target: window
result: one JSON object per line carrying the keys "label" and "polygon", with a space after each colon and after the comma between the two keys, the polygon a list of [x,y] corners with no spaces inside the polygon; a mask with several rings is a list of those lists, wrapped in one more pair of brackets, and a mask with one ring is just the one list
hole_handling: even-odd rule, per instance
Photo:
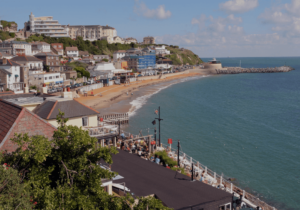
{"label": "window", "polygon": [[82,120],[82,126],[88,126],[88,117],[83,117]]}
{"label": "window", "polygon": [[45,77],[44,80],[47,80],[47,77]]}
{"label": "window", "polygon": [[59,76],[56,76],[56,78],[59,78]]}
{"label": "window", "polygon": [[49,76],[49,79],[52,79],[52,76]]}
{"label": "window", "polygon": [[56,65],[58,65],[58,62],[56,62]]}

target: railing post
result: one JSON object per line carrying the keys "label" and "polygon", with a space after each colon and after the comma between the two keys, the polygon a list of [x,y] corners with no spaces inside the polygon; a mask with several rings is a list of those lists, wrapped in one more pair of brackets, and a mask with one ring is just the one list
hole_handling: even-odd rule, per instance
{"label": "railing post", "polygon": [[231,188],[230,192],[233,193],[233,184],[231,182]]}
{"label": "railing post", "polygon": [[243,198],[245,198],[245,190],[243,190]]}
{"label": "railing post", "polygon": [[222,181],[224,180],[222,180],[223,178],[221,175],[220,180],[220,187],[222,185]]}
{"label": "railing post", "polygon": [[205,174],[207,174],[207,167],[205,165]]}
{"label": "railing post", "polygon": [[116,141],[116,137],[113,138],[113,143],[114,147],[117,147]]}
{"label": "railing post", "polygon": [[214,172],[214,180],[216,180],[216,172]]}
{"label": "railing post", "polygon": [[190,162],[192,165],[192,157],[190,157]]}

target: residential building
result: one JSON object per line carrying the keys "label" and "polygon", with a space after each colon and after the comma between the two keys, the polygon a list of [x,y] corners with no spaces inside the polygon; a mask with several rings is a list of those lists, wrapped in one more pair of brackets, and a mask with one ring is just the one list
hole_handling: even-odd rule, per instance
{"label": "residential building", "polygon": [[137,71],[144,69],[151,68],[155,68],[156,64],[156,54],[155,50],[152,49],[148,47],[141,50],[137,48],[132,48],[128,50],[127,49],[126,56],[121,59],[128,61],[128,69],[131,69]]}
{"label": "residential building", "polygon": [[144,37],[143,40],[143,44],[155,44],[155,38],[150,36],[146,37]]}
{"label": "residential building", "polygon": [[73,71],[64,71],[65,75],[66,75],[66,79],[69,80],[69,79],[73,79],[77,78],[77,72],[72,70]]}
{"label": "residential building", "polygon": [[51,50],[55,53],[61,56],[65,55],[64,54],[64,50],[63,45],[62,43],[52,43],[51,46]]}
{"label": "residential building", "polygon": [[115,36],[114,38],[113,36],[113,43],[117,43],[124,44],[124,40],[120,37],[119,36]]}
{"label": "residential building", "polygon": [[57,129],[52,125],[25,108],[1,99],[0,100],[0,108],[1,112],[0,119],[0,151],[6,151],[10,153],[14,152],[18,147],[11,139],[14,137],[15,133],[22,134],[28,133],[28,136],[41,135],[51,140],[54,132]]}
{"label": "residential building", "polygon": [[79,51],[79,56],[83,58],[88,58],[89,56],[89,52],[87,51]]}
{"label": "residential building", "polygon": [[97,72],[103,75],[107,75],[108,78],[112,78],[115,74],[127,74],[132,72],[131,70],[117,69],[115,67],[113,64],[114,63],[101,62],[103,63],[97,63],[93,71],[96,72]]}
{"label": "residential building", "polygon": [[106,60],[110,61],[110,56],[108,55],[93,55],[93,59],[97,62],[104,60],[102,59],[108,59]]}
{"label": "residential building", "polygon": [[98,116],[99,112],[87,106],[86,106],[75,100],[66,98],[51,98],[47,98],[45,102],[38,106],[32,112],[44,119],[57,128],[58,126],[56,119],[57,114],[58,115],[59,111],[64,112],[64,117],[69,119],[66,125],[70,125],[87,128],[90,127],[94,127],[94,128],[98,126]]}
{"label": "residential building", "polygon": [[9,42],[4,42],[0,43],[0,51],[2,47],[2,49],[6,50],[6,52],[15,56],[18,55],[32,55],[32,51],[31,44],[28,43],[23,41],[11,41]]}
{"label": "residential building", "polygon": [[59,38],[62,37],[70,37],[68,33],[68,30],[62,27],[57,20],[53,20],[53,17],[51,16],[36,17],[31,13],[29,16],[29,21],[24,23],[24,31],[29,31],[33,33],[42,34],[46,35],[46,36]]}
{"label": "residential building", "polygon": [[113,42],[113,37],[117,37],[117,33],[116,29],[107,25],[108,26],[94,25],[64,25],[65,30],[68,30],[69,34],[72,39],[76,39],[78,37],[82,37],[84,41],[85,40],[93,41],[100,40],[104,37],[109,37],[111,38],[109,43]]}
{"label": "residential building", "polygon": [[24,85],[24,76],[25,78],[24,72],[26,68],[22,67],[22,69],[21,70],[21,65],[17,63],[12,60],[9,60],[5,58],[1,59],[0,60],[0,90],[4,90],[8,88],[9,89],[15,92],[23,91]]}
{"label": "residential building", "polygon": [[42,52],[44,53],[39,53],[35,55],[35,57],[43,61],[43,64],[49,66],[49,71],[52,72],[58,72],[62,71],[62,69],[60,65],[60,60],[59,58],[60,56],[52,52]]}
{"label": "residential building", "polygon": [[66,47],[65,51],[67,56],[72,57],[78,57],[79,56],[79,52],[77,47]]}
{"label": "residential building", "polygon": [[136,154],[131,154],[123,150],[119,150],[119,153],[112,156],[113,163],[111,166],[111,171],[119,173],[119,179],[113,180],[113,184],[122,183],[127,187],[122,191],[126,190],[138,197],[145,197],[152,196],[160,199],[165,206],[177,210],[230,210],[232,206],[233,196],[230,192],[223,190],[217,188],[199,181],[191,181],[191,177],[175,172],[170,169],[143,159]]}
{"label": "residential building", "polygon": [[31,43],[32,55],[33,55],[43,52],[47,53],[51,52],[50,46],[51,45],[45,42],[31,42],[30,45]]}
{"label": "residential building", "polygon": [[10,59],[14,57],[13,55],[3,52],[0,52],[0,59],[7,58],[5,59]]}
{"label": "residential building", "polygon": [[127,61],[118,59],[119,60],[113,61],[113,65],[114,65],[116,69],[122,69],[127,70],[128,68],[128,62]]}
{"label": "residential building", "polygon": [[64,80],[64,78],[60,75],[62,74],[58,72],[54,72],[48,73],[43,72],[41,73],[32,74],[30,77],[30,86],[33,85],[35,85],[39,87],[42,87],[43,83],[44,84],[48,86],[53,86],[59,84],[63,84]]}
{"label": "residential building", "polygon": [[17,56],[11,59],[11,61],[13,61],[21,65],[22,66],[27,66],[29,69],[29,75],[42,72],[43,70],[43,61],[33,56]]}
{"label": "residential building", "polygon": [[170,53],[170,51],[166,49],[165,45],[161,45],[163,46],[159,46],[155,47],[156,53],[158,55],[169,55]]}
{"label": "residential building", "polygon": [[166,64],[173,65],[173,64],[172,60],[168,59],[161,59],[157,61],[157,64]]}
{"label": "residential building", "polygon": [[80,62],[93,65],[95,64],[95,60],[91,58],[87,57],[88,58],[84,58],[77,60]]}
{"label": "residential building", "polygon": [[114,61],[119,60],[117,59],[121,59],[126,56],[126,50],[117,50],[119,51],[115,51],[113,54],[113,57]]}
{"label": "residential building", "polygon": [[136,41],[138,40],[132,37],[128,37],[130,38],[125,38],[124,40],[124,44],[131,44],[132,43],[137,44],[138,42]]}

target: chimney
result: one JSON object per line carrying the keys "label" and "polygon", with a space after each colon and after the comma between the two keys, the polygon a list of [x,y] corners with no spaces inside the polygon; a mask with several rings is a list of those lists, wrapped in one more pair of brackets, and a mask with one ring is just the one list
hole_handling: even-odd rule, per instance
{"label": "chimney", "polygon": [[3,58],[3,65],[7,65],[7,59],[5,58]]}

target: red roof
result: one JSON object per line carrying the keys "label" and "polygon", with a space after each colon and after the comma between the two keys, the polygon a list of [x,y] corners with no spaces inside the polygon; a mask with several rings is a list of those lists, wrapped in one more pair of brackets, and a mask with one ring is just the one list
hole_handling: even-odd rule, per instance
{"label": "red roof", "polygon": [[0,145],[7,134],[13,126],[14,123],[17,119],[22,111],[23,108],[19,106],[5,101],[1,99],[0,100],[0,111],[1,109],[0,116]]}

